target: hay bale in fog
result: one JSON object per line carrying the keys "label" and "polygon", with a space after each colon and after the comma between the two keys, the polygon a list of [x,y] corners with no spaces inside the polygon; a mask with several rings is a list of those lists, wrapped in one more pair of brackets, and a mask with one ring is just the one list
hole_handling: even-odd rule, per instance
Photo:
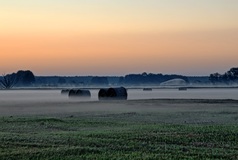
{"label": "hay bale in fog", "polygon": [[143,91],[152,91],[152,88],[143,88]]}
{"label": "hay bale in fog", "polygon": [[100,100],[108,100],[106,99],[110,100],[112,99],[119,100],[126,100],[128,95],[127,92],[127,90],[123,87],[118,87],[120,88],[116,88],[100,89],[100,90],[98,94],[99,101]]}
{"label": "hay bale in fog", "polygon": [[68,95],[70,90],[71,89],[63,89],[62,91],[61,89],[61,94],[64,95]]}
{"label": "hay bale in fog", "polygon": [[72,97],[79,98],[90,98],[91,96],[91,94],[89,90],[74,89],[71,89],[68,94],[68,95],[71,99]]}
{"label": "hay bale in fog", "polygon": [[186,91],[187,89],[187,87],[179,87],[178,90],[181,91]]}
{"label": "hay bale in fog", "polygon": [[91,97],[91,94],[89,90],[83,90],[79,89],[78,91],[77,89],[76,96],[85,97]]}
{"label": "hay bale in fog", "polygon": [[73,97],[76,96],[77,90],[75,89],[71,89],[68,94],[69,97]]}
{"label": "hay bale in fog", "polygon": [[107,96],[107,90],[109,89],[100,89],[98,95],[99,100],[103,98],[106,98]]}

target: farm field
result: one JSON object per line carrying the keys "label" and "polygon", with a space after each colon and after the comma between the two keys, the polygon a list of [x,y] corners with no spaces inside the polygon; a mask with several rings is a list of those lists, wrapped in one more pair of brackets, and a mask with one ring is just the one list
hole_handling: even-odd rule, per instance
{"label": "farm field", "polygon": [[141,100],[119,101],[85,102],[70,101],[64,102],[46,102],[42,104],[37,102],[27,102],[15,103],[14,101],[0,107],[1,114],[0,123],[0,159],[237,159],[238,157],[238,101],[232,100],[202,100],[162,99],[160,100]]}

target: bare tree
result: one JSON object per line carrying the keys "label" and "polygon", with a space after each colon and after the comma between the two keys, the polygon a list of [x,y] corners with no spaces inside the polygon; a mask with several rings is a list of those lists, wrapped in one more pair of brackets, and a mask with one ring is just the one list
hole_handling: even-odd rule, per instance
{"label": "bare tree", "polygon": [[0,80],[0,87],[3,89],[10,89],[16,84],[16,80],[15,76],[12,76],[3,74],[2,76],[2,80]]}

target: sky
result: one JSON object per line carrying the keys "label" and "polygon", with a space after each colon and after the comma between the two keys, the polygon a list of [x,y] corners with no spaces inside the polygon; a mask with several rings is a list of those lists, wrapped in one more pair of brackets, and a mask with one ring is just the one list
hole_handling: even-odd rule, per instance
{"label": "sky", "polygon": [[208,75],[215,72],[223,73],[233,67],[238,67],[238,0],[33,0],[0,0],[0,72],[5,73],[11,73],[20,70],[31,70],[37,75],[124,75],[130,73],[139,73],[146,72],[170,74],[197,75]]}

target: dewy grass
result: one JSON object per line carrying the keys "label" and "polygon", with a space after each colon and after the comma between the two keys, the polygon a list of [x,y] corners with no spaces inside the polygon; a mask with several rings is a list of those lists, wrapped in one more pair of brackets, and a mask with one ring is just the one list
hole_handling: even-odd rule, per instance
{"label": "dewy grass", "polygon": [[0,159],[238,159],[238,126],[234,124],[210,124],[162,123],[156,119],[157,114],[150,114],[151,119],[148,119],[148,114],[122,114],[94,115],[86,114],[86,115],[63,117],[59,116],[51,117],[46,116],[34,117],[30,116],[26,117],[4,117],[0,119]]}

